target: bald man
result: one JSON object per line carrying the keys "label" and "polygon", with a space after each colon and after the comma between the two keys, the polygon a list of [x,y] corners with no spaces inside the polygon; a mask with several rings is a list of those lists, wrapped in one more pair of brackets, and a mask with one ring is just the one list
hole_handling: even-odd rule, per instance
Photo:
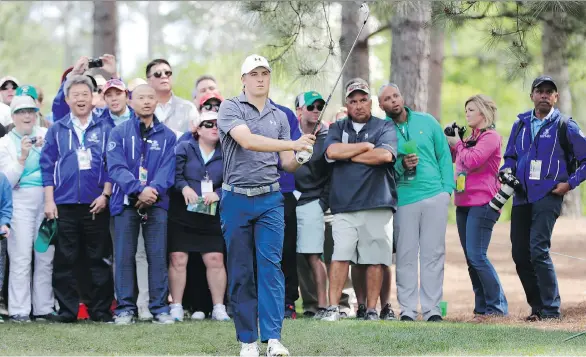
{"label": "bald man", "polygon": [[107,155],[108,171],[115,186],[110,204],[111,213],[114,217],[115,243],[115,260],[117,268],[115,272],[115,289],[117,300],[115,323],[121,325],[133,323],[137,312],[135,293],[134,257],[136,253],[139,231],[142,226],[148,262],[149,288],[150,301],[149,309],[153,316],[153,324],[171,324],[175,321],[170,315],[167,301],[168,289],[168,279],[166,257],[167,212],[169,203],[167,191],[174,183],[175,167],[174,147],[176,143],[176,135],[153,114],[157,105],[156,92],[151,86],[142,84],[136,87],[133,92],[133,105],[135,116],[113,129],[107,147]]}

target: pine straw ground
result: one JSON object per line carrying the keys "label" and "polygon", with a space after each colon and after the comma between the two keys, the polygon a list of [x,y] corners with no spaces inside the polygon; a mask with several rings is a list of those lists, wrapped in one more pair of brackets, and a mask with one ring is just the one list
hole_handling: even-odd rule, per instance
{"label": "pine straw ground", "polygon": [[[514,264],[511,257],[511,247],[509,235],[510,222],[498,223],[495,227],[489,251],[489,257],[498,273],[509,303],[509,316],[505,318],[496,318],[485,323],[496,324],[528,326],[544,329],[549,329],[573,331],[586,331],[586,219],[566,219],[560,218],[556,224],[552,241],[551,251],[558,254],[552,254],[560,289],[563,319],[561,321],[529,323],[522,321],[530,312],[520,281],[516,273]],[[447,320],[461,322],[470,320],[473,316],[474,298],[465,260],[455,225],[449,225],[446,240],[446,258],[444,288],[444,300],[448,302],[448,313]],[[393,286],[393,296],[396,297],[396,287]],[[398,314],[398,302],[393,304]]]}

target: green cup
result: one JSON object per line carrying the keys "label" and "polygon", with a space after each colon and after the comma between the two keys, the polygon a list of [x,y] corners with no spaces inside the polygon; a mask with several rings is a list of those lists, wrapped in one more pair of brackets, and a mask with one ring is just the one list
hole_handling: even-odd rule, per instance
{"label": "green cup", "polygon": [[417,143],[413,140],[412,140],[405,142],[403,145],[403,149],[406,155],[411,154],[417,154]]}
{"label": "green cup", "polygon": [[441,315],[442,317],[446,317],[448,310],[448,303],[445,301],[441,301],[440,304]]}

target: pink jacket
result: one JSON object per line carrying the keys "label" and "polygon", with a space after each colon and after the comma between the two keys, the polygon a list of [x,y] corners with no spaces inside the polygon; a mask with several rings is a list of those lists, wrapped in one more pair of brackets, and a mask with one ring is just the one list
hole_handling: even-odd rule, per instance
{"label": "pink jacket", "polygon": [[478,136],[478,130],[475,130],[471,136],[477,137],[477,144],[471,148],[466,148],[463,142],[459,141],[455,146],[451,148],[453,160],[456,164],[456,169],[455,174],[457,179],[459,173],[466,173],[465,191],[461,193],[455,192],[455,206],[481,206],[488,203],[498,191],[500,187],[500,183],[498,180],[498,172],[501,161],[501,136],[494,130],[487,130]]}

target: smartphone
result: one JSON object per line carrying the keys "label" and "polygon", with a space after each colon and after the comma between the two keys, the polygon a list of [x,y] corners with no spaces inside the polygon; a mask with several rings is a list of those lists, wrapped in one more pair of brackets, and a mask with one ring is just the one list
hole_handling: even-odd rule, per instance
{"label": "smartphone", "polygon": [[89,59],[88,64],[88,68],[99,68],[103,67],[103,63],[102,59],[97,58],[95,59]]}

